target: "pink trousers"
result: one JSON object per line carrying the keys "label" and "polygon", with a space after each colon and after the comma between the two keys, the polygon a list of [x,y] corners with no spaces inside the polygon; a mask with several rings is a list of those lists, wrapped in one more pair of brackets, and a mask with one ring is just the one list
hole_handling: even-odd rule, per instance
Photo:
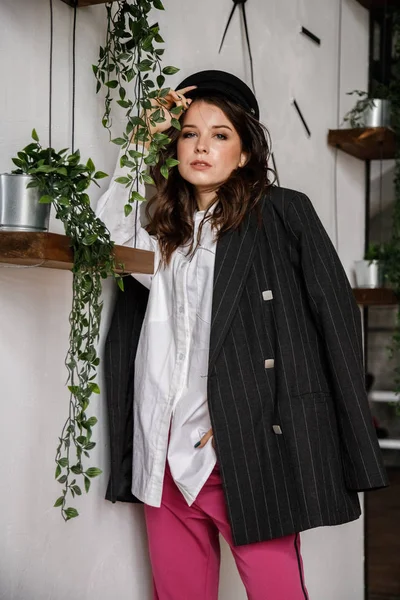
{"label": "pink trousers", "polygon": [[194,503],[189,507],[173,480],[167,461],[163,487],[161,507],[144,506],[150,557],[153,575],[154,600],[218,600],[220,556],[219,533],[224,537],[231,549],[249,600],[306,600],[308,596],[305,586],[299,534],[246,545],[234,546],[223,492],[218,463],[198,495]]}

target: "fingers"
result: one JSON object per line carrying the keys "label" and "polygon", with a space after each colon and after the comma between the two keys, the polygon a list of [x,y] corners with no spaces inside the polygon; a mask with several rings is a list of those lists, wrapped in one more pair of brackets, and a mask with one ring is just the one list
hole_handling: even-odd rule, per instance
{"label": "fingers", "polygon": [[198,446],[196,443],[195,447],[200,448],[204,447],[211,437],[213,438],[212,440],[212,444],[215,449],[214,439],[213,436],[213,432],[212,428],[202,437],[200,442],[198,442]]}

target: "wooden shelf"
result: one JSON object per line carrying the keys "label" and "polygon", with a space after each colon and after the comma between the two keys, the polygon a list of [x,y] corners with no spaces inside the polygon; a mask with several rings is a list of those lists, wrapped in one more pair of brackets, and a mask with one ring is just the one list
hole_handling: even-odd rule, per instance
{"label": "wooden shelf", "polygon": [[[101,4],[104,4],[108,2],[114,0],[78,0],[77,3],[77,7],[83,7]],[[62,0],[62,1],[71,6],[75,6],[75,1],[73,0]]]}
{"label": "wooden shelf", "polygon": [[353,288],[353,292],[356,300],[359,305],[368,306],[384,306],[397,305],[399,301],[396,296],[392,289],[388,288]]}
{"label": "wooden shelf", "polygon": [[[386,0],[358,0],[359,3],[363,6],[368,9],[375,8],[384,8],[386,3]],[[400,0],[387,0],[387,7],[391,6],[400,7]]]}
{"label": "wooden shelf", "polygon": [[361,128],[349,129],[329,130],[328,135],[328,144],[362,160],[378,160],[382,157],[384,159],[393,159],[395,156],[396,145],[394,132],[390,129],[385,127],[376,127],[372,128]]}
{"label": "wooden shelf", "polygon": [[[4,263],[29,266],[38,265],[42,267],[71,270],[73,262],[73,253],[68,236],[45,232],[16,232],[0,231],[0,263]],[[124,264],[124,273],[137,273],[152,274],[154,270],[154,252],[121,246],[115,246],[115,252],[116,262]]]}

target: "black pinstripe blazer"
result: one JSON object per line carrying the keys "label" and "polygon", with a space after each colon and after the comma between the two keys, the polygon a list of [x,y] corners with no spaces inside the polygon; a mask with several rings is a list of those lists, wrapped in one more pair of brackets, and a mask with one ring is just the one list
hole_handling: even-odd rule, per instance
{"label": "black pinstripe blazer", "polygon": [[[235,546],[266,540],[315,527],[349,522],[359,517],[360,509],[357,492],[382,487],[388,484],[367,401],[362,354],[360,313],[339,258],[309,199],[297,191],[271,187],[262,200],[263,226],[258,228],[255,211],[247,215],[241,231],[229,231],[217,242],[214,279],[208,381],[208,402],[225,497]],[[132,413],[134,361],[149,291],[133,278],[127,278],[125,292],[119,293],[105,348],[105,373],[110,422],[111,474],[106,497],[111,500],[139,502],[130,492],[132,467]]]}

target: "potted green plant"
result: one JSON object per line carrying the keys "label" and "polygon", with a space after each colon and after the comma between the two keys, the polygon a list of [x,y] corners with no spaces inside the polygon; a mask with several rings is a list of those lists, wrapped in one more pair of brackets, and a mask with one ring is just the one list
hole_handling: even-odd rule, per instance
{"label": "potted green plant", "polygon": [[345,124],[348,123],[351,128],[364,127],[389,127],[391,124],[391,102],[389,98],[389,91],[388,87],[381,84],[375,83],[372,88],[370,93],[360,90],[354,90],[346,94],[351,95],[356,95],[358,98],[353,108],[347,112],[343,120]]}
{"label": "potted green plant", "polygon": [[77,509],[66,504],[70,496],[74,497],[82,493],[78,480],[82,480],[85,491],[89,491],[91,479],[101,473],[100,468],[83,466],[84,458],[90,458],[90,452],[96,445],[92,438],[92,430],[97,421],[95,417],[86,415],[92,395],[100,392],[96,379],[97,368],[100,362],[96,349],[99,333],[102,305],[101,298],[102,280],[111,275],[116,279],[119,286],[123,289],[122,277],[116,272],[117,267],[114,256],[114,245],[106,228],[93,212],[87,192],[90,185],[107,176],[103,171],[97,171],[90,157],[85,164],[81,163],[79,149],[69,155],[67,149],[56,151],[52,148],[43,148],[34,129],[32,133],[33,142],[24,148],[13,161],[17,168],[14,174],[30,176],[28,188],[37,190],[40,196],[39,203],[46,206],[53,205],[56,217],[62,221],[66,234],[70,239],[74,254],[72,307],[69,319],[70,323],[69,346],[65,362],[68,372],[69,407],[68,416],[60,436],[55,459],[56,465],[55,476],[62,487],[62,493],[54,505],[60,508],[65,521],[79,515]]}
{"label": "potted green plant", "polygon": [[379,243],[370,243],[366,251],[362,260],[355,261],[355,268],[356,284],[358,288],[375,288],[382,287],[384,283],[384,276],[383,271],[384,245]]}

